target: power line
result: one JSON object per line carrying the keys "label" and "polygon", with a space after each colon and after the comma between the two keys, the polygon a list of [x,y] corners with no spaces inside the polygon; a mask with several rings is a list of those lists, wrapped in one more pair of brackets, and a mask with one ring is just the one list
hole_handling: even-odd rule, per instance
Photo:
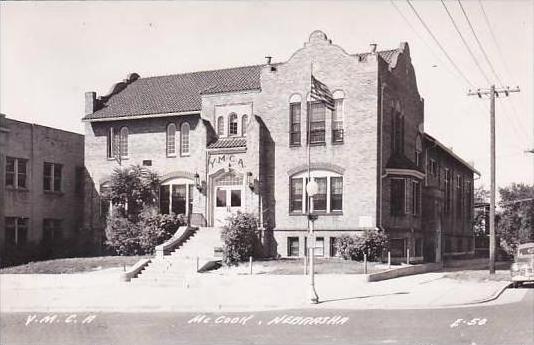
{"label": "power line", "polygon": [[427,25],[414,7],[411,3],[410,0],[406,0],[406,1],[409,5],[416,16],[429,34],[447,58],[448,60],[451,64],[456,70],[459,74],[470,86],[474,87],[474,84],[466,77],[453,60],[430,29]]}
{"label": "power line", "polygon": [[488,77],[480,65],[478,60],[469,46],[456,23],[452,15],[445,4],[443,0],[441,0],[441,4],[442,4],[451,21],[453,26],[460,37],[463,43],[476,65],[488,84],[490,84],[490,81]]}
{"label": "power line", "polygon": [[486,52],[477,36],[473,26],[460,0],[457,0],[466,20],[476,41],[486,60],[491,70],[501,85],[503,85],[503,83],[499,76],[496,72]]}

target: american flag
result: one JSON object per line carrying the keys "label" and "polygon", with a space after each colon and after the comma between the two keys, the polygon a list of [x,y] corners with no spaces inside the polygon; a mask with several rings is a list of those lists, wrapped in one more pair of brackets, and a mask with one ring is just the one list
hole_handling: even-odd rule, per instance
{"label": "american flag", "polygon": [[335,106],[334,105],[334,100],[332,94],[326,85],[318,80],[312,75],[311,78],[311,98],[319,101],[323,102],[327,108],[333,111]]}

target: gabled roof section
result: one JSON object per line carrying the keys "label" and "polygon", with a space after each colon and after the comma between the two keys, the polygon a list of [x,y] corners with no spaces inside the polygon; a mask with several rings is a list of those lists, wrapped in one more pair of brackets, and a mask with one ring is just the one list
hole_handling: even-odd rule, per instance
{"label": "gabled roof section", "polygon": [[474,173],[480,176],[481,176],[481,173],[470,164],[468,163],[460,157],[450,149],[433,137],[426,133],[424,133],[424,139],[434,144],[450,155],[459,162],[469,169]]}
{"label": "gabled roof section", "polygon": [[230,137],[226,138],[220,138],[215,141],[208,146],[208,149],[212,149],[233,148],[246,148],[246,138],[242,137]]}
{"label": "gabled roof section", "polygon": [[424,172],[422,168],[419,167],[402,153],[394,153],[390,158],[387,163],[385,167],[387,169],[395,169],[412,170],[422,172]]}
{"label": "gabled roof section", "polygon": [[143,115],[192,112],[201,110],[201,94],[208,94],[252,90],[260,90],[260,72],[262,65],[255,65],[242,67],[154,77],[140,78],[132,82],[119,92],[110,96],[101,97],[96,111],[84,117],[83,120],[109,119]]}

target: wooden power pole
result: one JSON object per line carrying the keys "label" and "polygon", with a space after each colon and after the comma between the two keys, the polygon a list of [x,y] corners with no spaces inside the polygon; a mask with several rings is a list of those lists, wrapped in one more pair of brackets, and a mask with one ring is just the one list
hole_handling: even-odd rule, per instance
{"label": "wooden power pole", "polygon": [[490,147],[490,172],[491,176],[490,205],[490,212],[489,219],[490,225],[489,258],[489,271],[491,275],[495,275],[495,257],[496,247],[495,224],[495,202],[496,198],[495,167],[496,166],[495,161],[496,154],[495,153],[496,142],[495,133],[495,98],[502,94],[508,97],[510,92],[520,92],[519,86],[513,89],[508,88],[495,88],[495,85],[491,85],[489,89],[479,89],[475,91],[469,90],[468,95],[471,96],[477,95],[480,99],[484,95],[490,95],[490,138],[491,142]]}

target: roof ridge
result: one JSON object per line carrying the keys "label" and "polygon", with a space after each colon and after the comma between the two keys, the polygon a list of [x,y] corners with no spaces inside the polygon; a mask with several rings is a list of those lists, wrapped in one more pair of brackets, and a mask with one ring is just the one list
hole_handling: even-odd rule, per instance
{"label": "roof ridge", "polygon": [[[260,67],[266,66],[266,64],[258,64],[254,65],[250,65],[240,66],[230,67],[226,68],[212,69],[197,71],[181,73],[168,74],[162,75],[157,75],[139,78],[138,80],[143,80],[157,78],[166,77],[183,76],[197,74],[213,72],[227,71],[247,68]],[[275,65],[277,64],[273,64],[271,65]]]}

